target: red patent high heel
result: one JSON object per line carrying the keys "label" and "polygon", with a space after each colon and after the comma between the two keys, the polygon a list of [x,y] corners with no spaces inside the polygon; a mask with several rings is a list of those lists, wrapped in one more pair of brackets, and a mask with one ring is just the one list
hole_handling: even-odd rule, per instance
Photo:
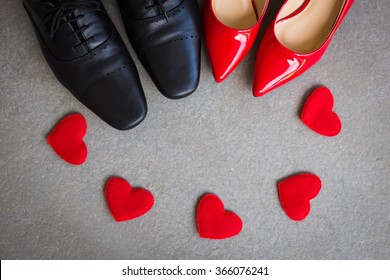
{"label": "red patent high heel", "polygon": [[303,73],[320,60],[329,45],[330,41],[355,0],[287,0],[284,4],[273,22],[268,28],[260,44],[256,58],[253,91],[253,95],[256,97],[262,96],[274,89],[290,81]]}
{"label": "red patent high heel", "polygon": [[216,82],[221,82],[233,71],[246,55],[252,46],[258,33],[262,19],[269,2],[269,0],[206,0],[203,11],[203,16],[205,39],[206,47],[213,73]]}

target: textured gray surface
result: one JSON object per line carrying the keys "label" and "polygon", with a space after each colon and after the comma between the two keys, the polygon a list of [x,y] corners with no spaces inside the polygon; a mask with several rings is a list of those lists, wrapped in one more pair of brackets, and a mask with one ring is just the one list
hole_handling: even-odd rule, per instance
{"label": "textured gray surface", "polygon": [[[164,98],[156,89],[126,40],[140,73],[149,106],[148,116],[142,124],[131,131],[119,132],[109,127],[84,107],[57,82],[42,56],[32,28],[19,0],[3,0],[0,11],[1,45],[0,186],[1,199],[0,258],[5,259],[170,259],[186,258],[207,259],[389,259],[390,243],[389,239],[390,125],[389,79],[390,65],[389,21],[390,1],[357,0],[338,31],[323,59],[308,72],[287,85],[260,99],[251,96],[252,71],[257,44],[245,60],[223,84],[215,84],[207,58],[203,51],[201,79],[197,92],[186,99],[175,101]],[[126,223],[115,223],[108,212],[103,195],[104,183],[112,175],[123,176],[133,185],[147,187],[155,196],[155,206],[146,216]],[[197,234],[194,215],[198,198],[206,192],[212,192],[220,196],[227,208],[235,211],[243,219],[244,227],[240,236],[224,241],[201,240]],[[71,112],[80,112],[86,117],[89,127],[85,140],[89,148],[88,162],[77,168],[60,160],[45,142],[45,138],[57,121]],[[323,179],[323,189],[312,204],[312,211],[305,221],[298,223],[289,220],[280,207],[276,187],[278,179],[300,171],[311,171]],[[313,133],[300,122],[298,114],[305,96],[317,85],[326,85],[334,92],[336,109],[345,127],[338,137],[326,138]],[[122,23],[114,0],[103,1],[119,30],[124,35]],[[283,1],[273,0],[263,26],[269,23]]]}

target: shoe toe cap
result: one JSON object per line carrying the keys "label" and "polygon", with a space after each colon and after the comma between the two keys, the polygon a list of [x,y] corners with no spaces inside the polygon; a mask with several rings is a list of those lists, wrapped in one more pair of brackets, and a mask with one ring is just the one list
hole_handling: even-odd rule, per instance
{"label": "shoe toe cap", "polygon": [[182,38],[176,39],[166,43],[158,45],[144,53],[141,57],[141,59],[152,79],[161,93],[165,96],[171,99],[177,99],[185,97],[194,92],[198,86],[200,73],[200,41],[198,37],[192,36],[188,36]]}
{"label": "shoe toe cap", "polygon": [[136,126],[142,122],[146,116],[147,112],[147,106],[144,94],[138,75],[133,72],[131,68],[123,66],[121,68],[107,74],[103,77],[89,86],[81,96],[81,101],[91,110],[103,120],[111,126],[119,130],[127,130]]}

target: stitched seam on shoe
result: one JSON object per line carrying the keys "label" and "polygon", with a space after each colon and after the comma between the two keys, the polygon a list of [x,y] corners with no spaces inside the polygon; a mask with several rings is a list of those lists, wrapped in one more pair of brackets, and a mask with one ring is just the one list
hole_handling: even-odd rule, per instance
{"label": "stitched seam on shoe", "polygon": [[[165,18],[164,21],[162,20],[159,21],[163,22],[157,26],[153,28],[153,32],[156,33],[167,28],[167,24],[165,20]],[[181,19],[171,17],[170,20],[169,24],[171,24],[179,26],[180,24],[178,21]],[[142,22],[134,22],[135,26],[141,30],[142,30],[143,26],[146,23]],[[142,34],[138,34],[138,36],[141,35],[142,37]],[[157,22],[156,20],[155,22]],[[149,24],[151,24],[150,22]]]}
{"label": "stitched seam on shoe", "polygon": [[71,67],[77,66],[78,64],[83,63],[89,60],[93,60],[97,55],[101,53],[105,50],[110,46],[112,45],[111,40],[116,38],[118,36],[117,33],[118,32],[113,32],[112,36],[104,43],[89,53],[81,57],[75,59],[71,61],[62,61],[56,60],[57,63],[60,63],[64,65],[64,66]]}
{"label": "stitched seam on shoe", "polygon": [[116,32],[113,32],[110,38],[104,43],[92,51],[85,55],[81,57],[75,59],[71,61],[70,65],[73,66],[74,66],[80,63],[86,62],[86,61],[94,59],[95,56],[96,58],[96,55],[102,52],[112,45],[111,40],[116,38]]}
{"label": "stitched seam on shoe", "polygon": [[114,75],[118,73],[123,69],[124,69],[128,66],[126,65],[131,65],[129,64],[125,65],[120,66],[122,67],[117,68],[114,70],[106,73],[98,78],[94,79],[90,84],[86,86],[81,90],[80,91],[79,95],[82,97],[83,94],[90,88],[99,82],[110,76]]}
{"label": "stitched seam on shoe", "polygon": [[139,55],[141,55],[145,53],[145,52],[155,48],[158,48],[169,44],[174,43],[185,40],[192,40],[190,39],[196,40],[200,39],[200,36],[192,34],[191,35],[183,36],[176,37],[161,43],[154,45],[148,47],[143,49],[139,52]]}
{"label": "stitched seam on shoe", "polygon": [[[130,21],[141,22],[153,23],[156,22],[163,20],[166,20],[164,16],[165,15],[158,15],[153,17],[144,19],[133,19],[126,16],[126,20]],[[174,17],[175,16],[185,9],[186,8],[182,5],[185,3],[182,3],[182,4],[175,8],[170,11],[167,12],[168,18]]]}

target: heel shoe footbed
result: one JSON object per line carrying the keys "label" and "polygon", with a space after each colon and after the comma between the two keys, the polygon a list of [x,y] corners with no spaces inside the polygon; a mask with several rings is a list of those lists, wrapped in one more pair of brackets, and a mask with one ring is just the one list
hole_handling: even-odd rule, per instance
{"label": "heel shoe footbed", "polygon": [[280,43],[289,49],[297,53],[306,54],[317,50],[325,42],[332,30],[342,10],[346,1],[342,0],[289,0],[279,13],[275,26],[275,34]]}
{"label": "heel shoe footbed", "polygon": [[266,0],[213,0],[212,5],[213,9],[216,16],[220,22],[229,27],[240,30],[250,28],[257,24],[258,21],[264,11]]}

